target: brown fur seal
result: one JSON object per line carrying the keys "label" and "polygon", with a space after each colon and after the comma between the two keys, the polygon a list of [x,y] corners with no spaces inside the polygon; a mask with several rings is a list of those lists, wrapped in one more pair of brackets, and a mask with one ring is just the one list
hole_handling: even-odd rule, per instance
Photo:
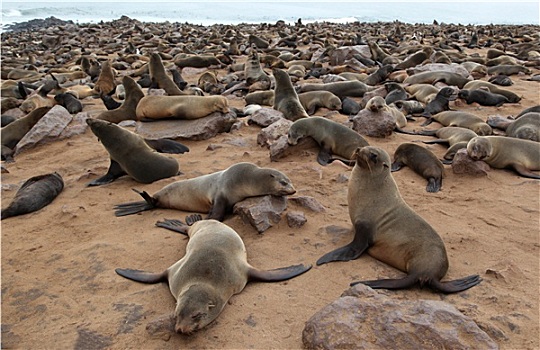
{"label": "brown fur seal", "polygon": [[97,116],[97,119],[105,120],[114,123],[118,123],[124,120],[137,120],[136,109],[139,102],[144,96],[144,94],[140,87],[132,78],[128,76],[124,76],[122,80],[122,84],[124,85],[126,92],[126,98],[124,102],[116,109],[103,112]]}
{"label": "brown fur seal", "polygon": [[55,173],[35,176],[25,181],[16,194],[14,198],[7,208],[1,210],[1,220],[11,217],[26,214],[36,211],[50,204],[60,193],[63,189],[64,185],[63,179],[56,171]]}
{"label": "brown fur seal", "polygon": [[492,127],[505,130],[508,137],[512,137],[531,140],[532,141],[540,142],[540,113],[536,112],[530,112],[525,114],[516,120],[504,118],[497,116],[492,116],[488,117],[487,123]]}
{"label": "brown fur seal", "polygon": [[[167,157],[156,152],[151,148],[150,144],[158,148],[160,144],[159,140],[154,141],[149,143],[140,136],[113,123],[107,121],[90,118],[86,120],[92,131],[98,138],[106,149],[110,156],[110,165],[107,174],[89,183],[88,186],[97,186],[109,183],[124,175],[128,175],[138,182],[145,183],[150,183],[160,179],[167,178],[178,174],[179,166],[177,161],[173,158]],[[160,141],[168,144],[172,148],[164,150],[170,153],[183,153],[189,151],[188,147],[170,140]]]}
{"label": "brown fur seal", "polygon": [[167,282],[171,292],[176,300],[176,305],[174,313],[174,329],[177,333],[190,334],[206,326],[216,319],[232,296],[241,292],[249,281],[274,282],[290,279],[308,271],[312,266],[296,265],[270,270],[261,270],[253,267],[247,261],[246,249],[242,240],[238,233],[225,224],[215,220],[190,221],[197,220],[186,218],[190,226],[176,220],[166,220],[155,225],[188,235],[189,239],[184,256],[171,266],[161,273],[152,273],[138,270],[126,269],[115,269],[119,275],[134,281],[151,284],[162,282]]}
{"label": "brown fur seal", "polygon": [[141,98],[136,108],[136,115],[138,120],[145,119],[162,119],[166,118],[189,119],[196,119],[205,117],[214,112],[229,113],[228,101],[226,97],[220,96],[156,96],[152,95]]}
{"label": "brown fur seal", "polygon": [[438,82],[444,82],[445,84],[459,87],[460,89],[464,87],[464,85],[471,81],[470,79],[464,77],[459,74],[445,71],[429,71],[425,72],[417,73],[405,79],[404,82],[406,84],[418,84],[423,83],[434,84]]}
{"label": "brown fur seal", "polygon": [[494,168],[502,169],[505,168],[511,168],[521,175],[529,178],[540,179],[539,175],[532,172],[540,170],[540,143],[533,141],[501,136],[479,136],[470,140],[467,146],[468,156],[474,160],[482,160]]}
{"label": "brown fur seal", "polygon": [[208,213],[207,219],[215,219],[221,222],[236,203],[248,197],[267,195],[281,196],[294,194],[296,192],[289,178],[281,172],[271,168],[261,168],[251,163],[238,163],[224,170],[190,179],[177,181],[166,186],[152,196],[145,192],[138,192],[146,201],[135,202],[117,205],[115,215],[120,216],[129,215],[156,208],[165,208],[195,212],[204,212]]}
{"label": "brown fur seal", "polygon": [[256,48],[252,45],[251,51],[246,62],[244,66],[244,74],[247,86],[249,86],[257,82],[263,82],[268,85],[267,89],[261,89],[266,90],[270,88],[271,82],[270,78],[262,68],[259,59],[259,55]]}
{"label": "brown fur seal", "polygon": [[1,112],[2,114],[8,110],[19,107],[21,103],[17,98],[11,97],[2,97],[1,100]]}
{"label": "brown fur seal", "polygon": [[102,95],[102,94],[106,95],[112,92],[116,87],[115,77],[109,60],[104,61],[101,67],[101,71],[98,78],[94,86],[94,90],[98,95]]}
{"label": "brown fur seal", "polygon": [[57,104],[58,104],[65,108],[71,114],[75,114],[81,112],[83,108],[83,106],[80,100],[72,93],[67,92],[69,93],[63,93],[55,95],[54,98]]}
{"label": "brown fur seal", "polygon": [[402,198],[390,171],[391,161],[389,155],[382,148],[367,146],[355,152],[356,164],[351,173],[348,190],[349,215],[354,226],[355,236],[350,244],[326,254],[317,261],[317,265],[335,261],[346,261],[358,258],[366,251],[369,255],[408,274],[403,278],[355,282],[350,284],[362,283],[374,288],[401,289],[410,287],[417,283],[428,286],[435,290],[445,293],[452,293],[462,291],[477,285],[481,280],[479,276],[475,275],[452,281],[441,282],[448,269],[448,259],[443,241],[434,229],[422,218],[411,209]]}
{"label": "brown fur seal", "polygon": [[175,57],[173,60],[174,64],[180,68],[190,67],[199,68],[204,68],[208,67],[215,66],[222,68],[226,66],[221,60],[216,57],[212,55],[191,55],[186,57]]}
{"label": "brown fur seal", "polygon": [[387,94],[385,98],[386,103],[389,105],[398,101],[402,100],[406,100],[408,99],[408,95],[404,88],[399,84],[397,83],[391,82],[387,82],[389,83],[384,84]]}
{"label": "brown fur seal", "polygon": [[327,83],[308,83],[300,85],[300,92],[318,91],[322,90],[331,92],[335,95],[342,99],[345,97],[363,97],[365,93],[374,89],[374,88],[362,82],[358,81],[337,81],[339,82]]}
{"label": "brown fur seal", "polygon": [[339,110],[343,107],[340,98],[330,92],[326,91],[312,91],[298,94],[299,100],[303,107],[309,115],[313,115],[318,108],[322,107],[326,108],[330,110]]}
{"label": "brown fur seal", "polygon": [[440,90],[439,88],[430,84],[415,84],[413,85],[407,86],[404,88],[408,93],[412,95],[411,98],[415,99],[421,103],[428,104],[436,95]]}
{"label": "brown fur seal", "polygon": [[290,127],[288,133],[288,143],[295,146],[301,138],[308,137],[313,138],[321,147],[316,160],[322,165],[327,165],[334,160],[331,155],[336,155],[347,161],[352,160],[354,151],[359,147],[367,146],[368,142],[358,133],[344,125],[322,117],[312,117],[300,119],[294,122]]}
{"label": "brown fur seal", "polygon": [[452,160],[459,149],[467,148],[468,141],[474,137],[478,136],[475,132],[469,129],[455,126],[448,127],[443,127],[439,129],[435,130],[424,130],[417,133],[418,135],[431,136],[437,136],[438,140],[424,141],[422,142],[426,144],[444,143],[449,145],[448,151],[444,154],[443,158],[447,160]]}
{"label": "brown fur seal", "polygon": [[430,102],[425,106],[422,116],[428,117],[433,114],[436,114],[441,112],[450,110],[449,102],[457,99],[458,93],[453,87],[445,87],[440,90]]}
{"label": "brown fur seal", "polygon": [[397,129],[401,129],[407,125],[407,121],[405,115],[401,111],[396,108],[392,106],[388,106],[384,98],[380,96],[373,96],[366,104],[365,109],[375,113],[387,112],[394,118]]}
{"label": "brown fur seal", "polygon": [[2,160],[11,161],[13,160],[13,156],[14,150],[17,144],[32,128],[44,115],[50,111],[51,107],[42,107],[34,110],[24,117],[19,118],[8,125],[0,129],[1,155]]}
{"label": "brown fur seal", "polygon": [[477,134],[481,136],[490,135],[493,133],[491,127],[479,117],[470,113],[462,111],[445,111],[433,115],[422,125],[425,126],[430,124],[434,120],[438,122],[444,126],[454,126],[463,127],[469,129],[473,131]]}
{"label": "brown fur seal", "polygon": [[289,76],[286,72],[275,67],[272,72],[275,79],[274,100],[273,108],[278,111],[282,112],[285,118],[292,121],[295,121],[301,118],[305,118],[309,117],[299,100],[298,96],[293,86]]}
{"label": "brown fur seal", "polygon": [[167,95],[171,96],[184,95],[184,94],[171,78],[167,74],[160,55],[155,52],[150,55],[150,60],[148,66],[148,68],[151,80],[151,88],[157,88],[164,89]]}
{"label": "brown fur seal", "polygon": [[255,104],[259,105],[272,106],[274,103],[274,91],[272,90],[268,90],[264,91],[257,91],[249,93],[245,96],[245,99],[246,105]]}
{"label": "brown fur seal", "polygon": [[394,161],[391,166],[391,171],[398,171],[404,166],[408,166],[416,173],[425,178],[428,182],[426,189],[427,192],[438,192],[442,185],[442,181],[444,173],[444,167],[440,160],[429,150],[423,147],[413,143],[403,143],[399,145],[394,154]]}
{"label": "brown fur seal", "polygon": [[479,80],[475,80],[471,81],[462,87],[461,89],[470,90],[480,89],[483,88],[487,88],[490,92],[502,95],[506,97],[510,103],[517,103],[522,99],[518,95],[509,90],[501,88],[494,84],[484,81]]}
{"label": "brown fur seal", "polygon": [[506,96],[501,95],[490,92],[483,89],[479,89],[469,90],[463,89],[458,92],[458,97],[465,100],[467,104],[477,103],[483,106],[494,106],[499,107],[505,103],[509,102]]}

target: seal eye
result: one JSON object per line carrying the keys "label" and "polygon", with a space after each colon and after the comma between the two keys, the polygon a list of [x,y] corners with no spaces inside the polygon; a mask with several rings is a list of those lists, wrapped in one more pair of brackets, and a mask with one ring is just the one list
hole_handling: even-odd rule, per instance
{"label": "seal eye", "polygon": [[377,154],[373,153],[370,153],[369,157],[371,161],[375,164],[377,164]]}
{"label": "seal eye", "polygon": [[198,312],[194,314],[190,317],[195,321],[199,321],[205,314],[206,313]]}

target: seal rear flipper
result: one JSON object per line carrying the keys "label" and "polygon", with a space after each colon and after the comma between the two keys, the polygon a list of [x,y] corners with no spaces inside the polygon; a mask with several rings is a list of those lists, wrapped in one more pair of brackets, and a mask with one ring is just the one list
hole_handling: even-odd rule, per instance
{"label": "seal rear flipper", "polygon": [[422,115],[423,117],[427,118],[425,122],[421,124],[421,126],[425,126],[429,125],[434,121],[431,115],[432,114],[426,113]]}
{"label": "seal rear flipper", "polygon": [[391,167],[391,171],[394,172],[399,171],[403,166],[405,164],[399,161],[394,161],[396,162],[392,163]]}
{"label": "seal rear flipper", "polygon": [[135,189],[132,190],[141,195],[146,201],[132,202],[115,205],[114,209],[116,209],[115,214],[116,217],[135,214],[144,211],[152,209],[157,207],[157,200],[149,195],[145,190],[141,192]]}
{"label": "seal rear flipper", "polygon": [[248,281],[275,282],[287,280],[293,278],[306,272],[311,269],[312,265],[304,266],[306,265],[301,264],[284,267],[271,270],[261,270],[251,267],[249,268],[248,273]]}
{"label": "seal rear flipper", "polygon": [[119,163],[111,159],[110,166],[107,173],[103,176],[95,180],[88,183],[87,186],[97,186],[102,185],[113,182],[113,181],[122,176],[127,174],[121,167]]}
{"label": "seal rear flipper", "polygon": [[350,283],[351,287],[357,284],[361,283],[370,287],[374,289],[403,289],[411,287],[418,282],[417,276],[407,275],[406,277],[399,279],[383,279],[379,280],[359,281]]}
{"label": "seal rear flipper", "polygon": [[172,219],[164,219],[164,221],[158,221],[154,224],[158,227],[161,227],[172,231],[186,235],[189,227],[187,224],[182,222],[183,221]]}
{"label": "seal rear flipper", "polygon": [[529,178],[538,179],[540,179],[540,175],[536,174],[521,164],[513,164],[512,167],[516,172],[522,176]]}
{"label": "seal rear flipper", "polygon": [[439,191],[442,185],[442,180],[439,178],[429,178],[428,181],[427,188],[426,186],[426,191],[431,193],[435,193]]}
{"label": "seal rear flipper", "polygon": [[158,152],[163,153],[178,154],[182,154],[189,151],[188,147],[176,141],[169,139],[164,138],[155,140],[144,139],[145,142],[152,148]]}
{"label": "seal rear flipper", "polygon": [[355,225],[355,235],[352,242],[342,247],[328,253],[318,259],[316,263],[318,266],[333,261],[347,261],[357,259],[369,247],[372,236],[373,238],[374,231],[368,223],[358,222]]}
{"label": "seal rear flipper", "polygon": [[436,280],[431,280],[428,285],[435,290],[445,293],[453,293],[463,291],[472,287],[480,283],[482,280],[479,275],[473,275],[455,280],[443,282]]}
{"label": "seal rear flipper", "polygon": [[161,282],[167,282],[168,275],[166,270],[160,273],[153,273],[139,270],[129,269],[122,269],[118,268],[114,270],[117,274],[128,279],[142,283],[153,284]]}
{"label": "seal rear flipper", "polygon": [[394,130],[395,132],[400,133],[411,135],[417,135],[417,133],[415,132],[408,131],[403,129],[396,126]]}
{"label": "seal rear flipper", "polygon": [[23,82],[18,82],[17,85],[19,93],[20,94],[22,99],[26,99],[27,97],[30,93],[28,89],[26,87]]}

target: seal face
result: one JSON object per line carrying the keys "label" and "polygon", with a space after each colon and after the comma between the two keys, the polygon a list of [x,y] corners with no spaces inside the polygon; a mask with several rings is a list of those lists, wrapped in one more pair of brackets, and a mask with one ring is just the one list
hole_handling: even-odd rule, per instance
{"label": "seal face", "polygon": [[125,269],[115,269],[119,275],[132,280],[144,283],[168,282],[171,293],[177,301],[174,313],[175,325],[174,329],[177,333],[190,334],[208,325],[218,317],[232,295],[240,293],[249,281],[277,282],[293,278],[308,271],[312,267],[300,264],[271,270],[260,270],[251,266],[247,261],[246,249],[240,236],[230,227],[215,220],[195,221],[201,218],[187,217],[186,222],[193,225],[189,226],[177,220],[166,220],[155,225],[166,228],[190,236],[185,255],[162,273],[151,273],[137,270]]}
{"label": "seal face", "polygon": [[348,191],[349,214],[354,227],[355,235],[353,241],[345,246],[326,254],[317,261],[317,266],[333,261],[347,261],[357,258],[366,251],[373,257],[407,273],[405,277],[398,279],[389,279],[355,282],[350,284],[363,283],[373,288],[402,289],[410,287],[415,284],[427,285],[436,290],[445,293],[460,292],[481,282],[480,276],[475,275],[452,281],[440,282],[448,270],[448,261],[444,244],[440,237],[431,226],[404,202],[390,173],[391,160],[389,156],[382,148],[368,146],[359,149],[355,152],[356,164],[350,176]]}
{"label": "seal face", "polygon": [[1,220],[11,217],[30,213],[41,209],[51,203],[62,191],[64,187],[64,183],[62,178],[56,171],[55,173],[35,176],[25,181],[16,194],[15,197],[8,207],[1,210]]}

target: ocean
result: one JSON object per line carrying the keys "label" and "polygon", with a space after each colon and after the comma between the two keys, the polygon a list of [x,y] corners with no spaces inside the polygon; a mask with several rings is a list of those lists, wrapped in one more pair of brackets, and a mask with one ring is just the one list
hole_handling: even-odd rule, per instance
{"label": "ocean", "polygon": [[94,23],[117,19],[124,15],[144,22],[175,22],[208,25],[216,24],[263,23],[274,23],[280,19],[293,24],[300,17],[304,23],[325,21],[344,23],[357,21],[362,22],[388,22],[397,20],[406,23],[431,23],[435,20],[442,23],[485,25],[490,24],[540,24],[539,1],[529,2],[410,2],[406,1],[390,2],[332,2],[244,1],[200,1],[196,2],[172,1],[166,2],[100,1],[87,2],[75,1],[51,2],[47,1],[29,2],[20,0],[16,2],[2,0],[1,19],[2,28],[10,24],[23,22],[35,19],[42,19],[52,16],[64,20],[71,20],[77,23]]}

